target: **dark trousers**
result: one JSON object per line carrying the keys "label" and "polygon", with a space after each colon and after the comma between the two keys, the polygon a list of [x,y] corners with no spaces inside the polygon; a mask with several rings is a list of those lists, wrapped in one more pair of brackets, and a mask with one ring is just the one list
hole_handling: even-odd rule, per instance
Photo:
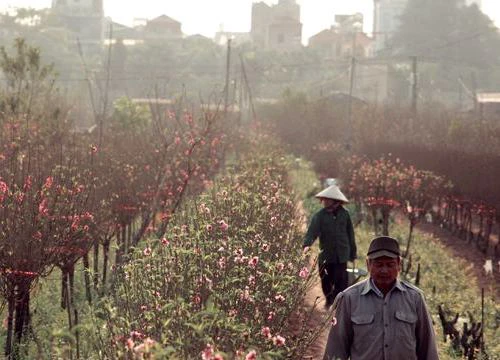
{"label": "dark trousers", "polygon": [[331,263],[319,264],[319,273],[321,280],[322,289],[326,299],[327,304],[329,305],[333,304],[334,300],[338,293],[344,290],[348,287],[347,263],[333,264]]}

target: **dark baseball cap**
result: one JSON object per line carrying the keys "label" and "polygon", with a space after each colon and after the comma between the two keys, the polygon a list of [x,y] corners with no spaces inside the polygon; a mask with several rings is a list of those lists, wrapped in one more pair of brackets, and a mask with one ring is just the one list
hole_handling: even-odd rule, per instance
{"label": "dark baseball cap", "polygon": [[368,259],[373,259],[385,256],[393,258],[396,258],[400,256],[400,250],[398,241],[396,239],[386,236],[380,236],[382,237],[377,237],[372,240],[369,247],[367,254]]}

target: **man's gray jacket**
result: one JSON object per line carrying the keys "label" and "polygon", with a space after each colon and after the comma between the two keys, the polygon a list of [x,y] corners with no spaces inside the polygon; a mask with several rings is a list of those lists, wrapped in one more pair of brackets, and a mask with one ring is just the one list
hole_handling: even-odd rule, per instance
{"label": "man's gray jacket", "polygon": [[397,280],[393,288],[385,297],[374,285],[370,278],[350,287],[338,295],[334,304],[334,319],[329,335],[327,346],[325,351],[324,360],[340,359],[363,360],[437,360],[438,357],[433,326],[422,292],[416,287],[406,282]]}

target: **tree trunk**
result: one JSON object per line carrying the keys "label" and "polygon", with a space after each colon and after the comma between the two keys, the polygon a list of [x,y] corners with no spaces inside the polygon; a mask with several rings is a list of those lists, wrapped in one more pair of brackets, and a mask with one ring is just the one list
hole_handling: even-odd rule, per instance
{"label": "tree trunk", "polygon": [[86,297],[89,304],[92,304],[91,284],[90,273],[89,255],[88,252],[83,256],[84,274],[84,278],[86,293]]}
{"label": "tree trunk", "polygon": [[61,269],[62,274],[61,277],[61,308],[66,310],[67,302],[68,293],[67,295],[68,287],[67,281],[68,283],[67,270],[62,268]]}
{"label": "tree trunk", "polygon": [[378,225],[377,214],[377,210],[376,208],[372,208],[371,210],[372,214],[372,218],[374,230],[374,234],[377,235],[378,235]]}
{"label": "tree trunk", "polygon": [[[73,326],[72,311],[71,290],[70,279],[70,275],[69,271],[65,271],[63,277],[64,275],[65,281],[64,280],[65,288],[65,306],[67,311],[68,319],[68,326],[70,333]],[[69,351],[70,357],[71,360],[73,357],[73,353],[71,348]]]}
{"label": "tree trunk", "polygon": [[7,328],[7,332],[5,346],[5,354],[6,358],[10,358],[9,357],[12,352],[12,348],[13,328],[14,319],[15,303],[15,299],[14,294],[9,295],[8,303],[8,307]]}
{"label": "tree trunk", "polygon": [[14,349],[13,356],[14,359],[20,359],[21,357],[18,351],[20,343],[21,344],[26,333],[29,329],[30,317],[29,309],[30,297],[30,288],[31,282],[23,279],[18,283],[16,290],[15,317],[15,324],[14,333],[16,348]]}
{"label": "tree trunk", "polygon": [[94,245],[93,258],[93,280],[94,290],[97,294],[98,293],[99,279],[99,241],[95,241]]}
{"label": "tree trunk", "polygon": [[110,242],[111,240],[110,238],[106,238],[103,243],[103,263],[102,272],[101,291],[101,295],[103,295],[106,287],[107,277],[107,272],[109,257]]}
{"label": "tree trunk", "polygon": [[415,224],[414,220],[412,219],[410,219],[410,223],[409,232],[406,249],[405,250],[403,256],[405,258],[407,257],[410,251],[410,247],[412,239],[413,232]]}
{"label": "tree trunk", "polygon": [[390,209],[384,209],[384,208],[381,210],[382,214],[382,223],[383,227],[382,231],[382,235],[387,236],[389,236],[389,225]]}

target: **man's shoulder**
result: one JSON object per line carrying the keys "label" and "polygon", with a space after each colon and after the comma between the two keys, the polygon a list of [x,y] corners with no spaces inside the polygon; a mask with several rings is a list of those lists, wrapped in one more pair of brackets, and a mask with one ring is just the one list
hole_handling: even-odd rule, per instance
{"label": "man's shoulder", "polygon": [[408,291],[413,295],[423,296],[424,294],[422,290],[413,284],[405,280],[400,280],[401,285]]}
{"label": "man's shoulder", "polygon": [[324,208],[322,208],[320,209],[315,212],[314,212],[313,216],[317,217],[318,216],[322,216],[326,211],[326,209]]}
{"label": "man's shoulder", "polygon": [[350,212],[347,208],[344,207],[344,206],[340,206],[339,211],[345,214],[348,214],[349,216]]}
{"label": "man's shoulder", "polygon": [[367,281],[369,281],[369,279],[365,279],[350,286],[342,292],[346,297],[357,296],[365,289]]}

